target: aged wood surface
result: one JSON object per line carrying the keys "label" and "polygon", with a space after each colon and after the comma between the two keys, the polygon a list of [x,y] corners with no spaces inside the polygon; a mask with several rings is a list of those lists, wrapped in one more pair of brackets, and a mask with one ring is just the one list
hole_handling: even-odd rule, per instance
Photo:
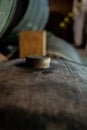
{"label": "aged wood surface", "polygon": [[60,38],[56,37],[56,36],[49,32],[46,33],[45,31],[22,31],[21,33],[20,31],[19,38],[19,57],[22,58],[28,56],[34,56],[38,55],[39,56],[43,56],[48,55],[46,56],[60,57],[68,60],[75,61],[79,63],[81,63],[81,60],[79,55],[73,46],[72,46],[64,40]]}
{"label": "aged wood surface", "polygon": [[52,12],[57,12],[65,15],[70,11],[72,10],[72,6],[73,0],[49,0],[50,10]]}
{"label": "aged wood surface", "polygon": [[26,57],[26,63],[29,65],[27,66],[35,69],[46,69],[50,67],[50,64],[51,58],[46,56],[42,57],[44,56],[35,56],[31,57]]}
{"label": "aged wood surface", "polygon": [[46,55],[46,32],[44,31],[21,31],[19,34],[19,57],[22,58],[26,56],[36,56],[37,55],[42,56]]}
{"label": "aged wood surface", "polygon": [[7,57],[5,57],[1,52],[0,55],[0,62],[7,61],[8,60]]}
{"label": "aged wood surface", "polygon": [[7,130],[36,130],[34,129],[41,130],[87,130],[87,69],[85,66],[64,60],[60,59],[56,60],[56,59],[51,61],[51,66],[49,69],[35,70],[28,67],[25,62],[27,60],[23,59],[13,61],[0,64],[0,129]]}

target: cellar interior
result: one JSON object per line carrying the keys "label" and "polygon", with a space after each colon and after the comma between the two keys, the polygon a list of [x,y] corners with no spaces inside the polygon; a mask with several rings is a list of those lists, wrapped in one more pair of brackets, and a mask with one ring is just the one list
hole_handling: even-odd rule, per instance
{"label": "cellar interior", "polygon": [[87,130],[87,0],[24,0],[0,0],[0,130]]}

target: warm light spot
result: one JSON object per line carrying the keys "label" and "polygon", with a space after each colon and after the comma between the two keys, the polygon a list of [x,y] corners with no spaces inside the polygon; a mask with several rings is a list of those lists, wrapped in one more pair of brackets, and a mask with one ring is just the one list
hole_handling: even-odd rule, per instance
{"label": "warm light spot", "polygon": [[65,26],[65,23],[63,22],[61,22],[59,26],[62,28],[66,27]]}
{"label": "warm light spot", "polygon": [[69,22],[69,18],[67,17],[65,17],[64,20],[64,22],[68,23]]}
{"label": "warm light spot", "polygon": [[68,15],[68,17],[73,17],[73,13],[71,12],[69,12]]}

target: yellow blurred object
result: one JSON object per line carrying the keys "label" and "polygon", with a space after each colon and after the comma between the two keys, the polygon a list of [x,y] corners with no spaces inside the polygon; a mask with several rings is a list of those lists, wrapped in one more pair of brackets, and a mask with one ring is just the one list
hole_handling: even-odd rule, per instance
{"label": "yellow blurred object", "polygon": [[68,17],[73,17],[73,13],[71,12],[69,12],[68,15]]}
{"label": "yellow blurred object", "polygon": [[80,2],[78,2],[77,5],[77,7],[81,7],[82,3]]}
{"label": "yellow blurred object", "polygon": [[64,22],[61,22],[59,26],[62,28],[64,28],[66,26]]}
{"label": "yellow blurred object", "polygon": [[68,23],[69,22],[69,18],[67,17],[65,17],[64,20],[64,22]]}

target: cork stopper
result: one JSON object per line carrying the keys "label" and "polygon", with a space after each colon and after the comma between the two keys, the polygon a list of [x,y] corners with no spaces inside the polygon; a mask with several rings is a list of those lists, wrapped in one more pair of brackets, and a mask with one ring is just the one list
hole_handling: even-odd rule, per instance
{"label": "cork stopper", "polygon": [[33,56],[31,57],[26,57],[26,62],[28,66],[33,68],[36,69],[45,69],[50,67],[51,58],[49,57],[41,56],[43,57],[39,56]]}

